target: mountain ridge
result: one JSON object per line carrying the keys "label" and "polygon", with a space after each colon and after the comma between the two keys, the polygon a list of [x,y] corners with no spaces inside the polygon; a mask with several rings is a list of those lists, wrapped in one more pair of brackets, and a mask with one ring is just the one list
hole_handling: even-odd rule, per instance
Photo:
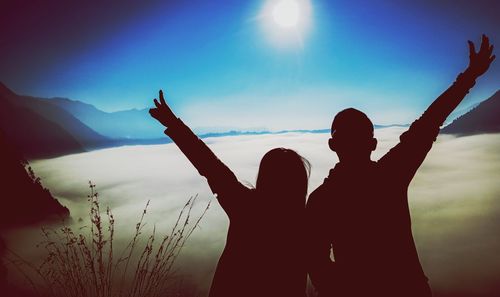
{"label": "mountain ridge", "polygon": [[85,151],[82,145],[69,132],[53,121],[49,120],[32,110],[24,106],[21,106],[11,103],[18,98],[16,94],[11,91],[2,84],[0,87],[0,128],[5,135],[6,139],[14,145],[22,154],[26,158],[44,158],[57,156],[63,154],[75,153]]}
{"label": "mountain ridge", "polygon": [[[44,158],[102,148],[130,145],[164,144],[172,141],[163,134],[163,129],[149,117],[148,109],[134,109],[112,112],[105,112],[88,103],[63,97],[42,98],[16,94],[0,82],[0,102],[2,107],[0,125],[9,137],[14,139],[15,144],[20,147],[28,158]],[[485,132],[500,132],[500,124],[489,124],[489,128],[472,128],[485,119],[489,119],[494,122],[496,116],[499,112],[491,114],[488,110],[500,110],[500,102],[494,106],[489,106],[485,112],[483,106],[493,98],[500,98],[499,90],[493,96],[478,104],[468,112],[456,118],[453,122],[442,129],[442,134],[453,134],[466,135]],[[196,133],[201,138],[246,135],[278,134],[287,133],[330,133],[330,128],[324,129],[296,129],[275,131],[265,130],[232,130],[220,132]],[[410,125],[380,125],[374,124],[374,128],[395,127],[407,127]],[[463,120],[473,117],[475,123],[460,124]],[[482,116],[470,116],[475,114],[479,110]]]}
{"label": "mountain ridge", "polygon": [[453,134],[462,136],[485,133],[495,133],[500,132],[500,90],[498,90],[491,96],[478,104],[469,111],[453,120],[450,124],[443,128],[441,132],[445,134]]}
{"label": "mountain ridge", "polygon": [[[152,140],[165,137],[161,129],[158,129],[157,123],[151,120],[149,113],[147,108],[141,109],[130,109],[121,111],[107,112],[100,110],[93,105],[77,100],[60,97],[54,97],[52,98],[43,98],[51,103],[60,107],[71,113],[80,120],[95,130],[106,136],[117,139],[121,142],[139,140],[143,142],[148,140]],[[293,132],[316,133],[326,133],[330,131],[329,129],[288,129],[275,131],[267,130],[261,130],[257,131],[249,130],[238,130],[232,129],[227,131],[217,132],[196,133],[200,138],[239,135],[279,134],[280,133]],[[134,114],[136,125],[139,121],[143,131],[137,131],[131,135],[127,135],[125,131],[117,134],[117,129],[123,129],[128,126],[123,124],[123,120],[116,119],[123,115],[129,115]],[[374,128],[392,127],[396,126],[403,127],[408,127],[408,124],[401,124],[381,125],[375,124]],[[103,129],[101,124],[104,116],[108,116],[107,122],[108,127]],[[106,133],[106,129],[115,131]],[[126,124],[130,125],[130,121]]]}
{"label": "mountain ridge", "polygon": [[111,112],[106,112],[101,110],[90,104],[81,101],[58,97],[42,99],[51,104],[65,110],[74,116],[83,123],[99,133],[113,139],[145,139],[158,138],[163,136],[162,130],[158,128],[158,124],[150,119],[148,109],[133,109]]}

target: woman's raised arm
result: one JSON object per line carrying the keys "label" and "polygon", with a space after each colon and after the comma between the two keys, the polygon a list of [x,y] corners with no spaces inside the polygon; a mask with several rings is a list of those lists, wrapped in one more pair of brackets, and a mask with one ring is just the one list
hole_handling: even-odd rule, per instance
{"label": "woman's raised arm", "polygon": [[156,107],[149,110],[151,116],[157,120],[166,127],[165,133],[171,138],[202,176],[206,177],[213,193],[216,193],[223,208],[229,213],[236,205],[235,196],[228,199],[224,197],[238,195],[238,191],[249,190],[239,182],[233,172],[221,161],[216,156],[205,143],[194,134],[191,129],[178,118],[175,115],[164,99],[163,93],[160,89],[159,94],[159,101],[154,98],[154,103]]}

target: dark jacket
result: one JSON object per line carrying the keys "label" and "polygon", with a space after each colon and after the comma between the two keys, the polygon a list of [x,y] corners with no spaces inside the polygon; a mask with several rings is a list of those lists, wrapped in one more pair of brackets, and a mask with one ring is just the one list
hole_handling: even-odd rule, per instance
{"label": "dark jacket", "polygon": [[290,217],[293,215],[280,212],[268,203],[268,199],[276,200],[276,197],[264,197],[258,194],[257,190],[249,188],[240,183],[232,171],[216,157],[213,153],[182,121],[178,120],[175,124],[169,127],[165,132],[179,147],[197,169],[202,176],[206,177],[213,193],[217,194],[217,199],[229,218],[230,222],[225,248],[219,260],[210,291],[209,297],[237,297],[276,296],[305,297],[306,278],[307,278],[304,260],[303,235],[304,217]]}
{"label": "dark jacket", "polygon": [[[466,74],[461,74],[450,88],[440,96],[410,128],[400,136],[400,142],[377,162],[368,162],[352,169],[339,162],[332,170],[322,185],[310,195],[307,206],[308,242],[308,270],[313,283],[321,296],[432,296],[419,260],[412,233],[407,191],[410,182],[432,146],[445,119],[464,97],[474,84],[473,78]],[[332,252],[334,261],[330,257]]]}

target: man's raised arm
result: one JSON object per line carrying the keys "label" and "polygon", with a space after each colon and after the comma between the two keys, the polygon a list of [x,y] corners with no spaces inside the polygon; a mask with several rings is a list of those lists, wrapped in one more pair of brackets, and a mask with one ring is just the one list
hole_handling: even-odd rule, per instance
{"label": "man's raised arm", "polygon": [[469,65],[467,69],[457,77],[455,83],[433,102],[421,118],[431,122],[436,125],[441,126],[449,115],[458,105],[463,99],[468,92],[474,85],[476,79],[487,71],[490,65],[495,58],[492,54],[493,49],[493,45],[490,45],[488,37],[483,34],[480,50],[476,54],[474,43],[468,40],[469,48]]}
{"label": "man's raised arm", "polygon": [[404,179],[409,183],[430,149],[439,132],[440,127],[453,110],[455,109],[474,85],[476,79],[487,71],[490,65],[495,58],[492,54],[494,45],[490,45],[488,37],[483,34],[480,49],[477,53],[474,44],[469,40],[469,64],[466,70],[458,76],[455,82],[430,105],[420,118],[413,122],[409,129],[400,136],[400,143],[393,148],[379,160],[379,163],[385,163],[395,169],[396,176]]}

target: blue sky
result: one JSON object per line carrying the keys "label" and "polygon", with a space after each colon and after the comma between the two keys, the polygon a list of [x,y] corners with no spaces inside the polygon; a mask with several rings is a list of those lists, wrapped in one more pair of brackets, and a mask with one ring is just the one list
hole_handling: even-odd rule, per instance
{"label": "blue sky", "polygon": [[[279,43],[275,36],[289,33],[279,30],[270,34],[265,18],[259,17],[268,1],[151,1],[141,5],[139,1],[93,2],[70,5],[61,1],[21,6],[10,3],[2,12],[8,32],[0,47],[5,54],[0,63],[0,80],[19,93],[47,97],[60,96],[87,102],[107,111],[147,107],[159,88],[165,89],[168,101],[179,115],[195,126],[215,130],[229,128],[254,129],[311,129],[328,127],[333,115],[342,108],[352,106],[362,109],[378,124],[408,123],[418,116],[432,100],[442,92],[467,65],[467,38],[478,42],[481,32],[490,35],[493,43],[500,43],[499,5],[492,1],[480,0],[473,4],[469,1],[397,1],[393,0],[359,1],[310,1],[309,27],[300,36],[300,42]],[[486,76],[481,79],[461,108],[466,109],[477,101],[484,99],[500,88],[500,68],[497,60]]]}

